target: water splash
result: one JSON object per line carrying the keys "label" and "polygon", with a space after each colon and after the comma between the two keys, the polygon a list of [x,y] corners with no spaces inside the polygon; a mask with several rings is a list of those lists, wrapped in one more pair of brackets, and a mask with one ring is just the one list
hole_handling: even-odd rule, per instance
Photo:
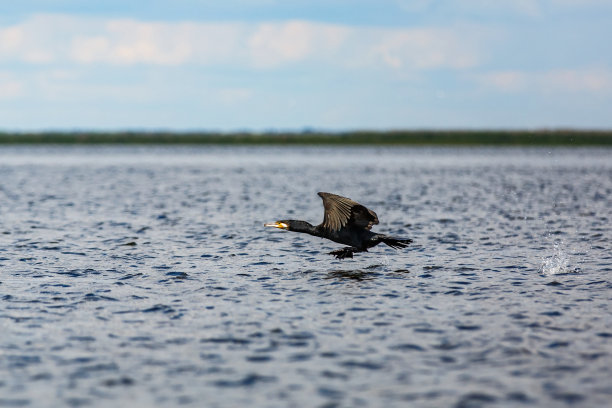
{"label": "water splash", "polygon": [[552,256],[543,258],[541,267],[540,269],[541,273],[548,276],[575,273],[579,272],[579,270],[570,266],[570,258],[564,248],[564,244],[562,240],[558,240],[553,243],[553,252]]}

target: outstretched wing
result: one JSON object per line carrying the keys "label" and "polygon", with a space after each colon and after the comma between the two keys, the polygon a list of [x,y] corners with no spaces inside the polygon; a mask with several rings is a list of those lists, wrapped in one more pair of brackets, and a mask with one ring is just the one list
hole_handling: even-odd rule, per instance
{"label": "outstretched wing", "polygon": [[330,193],[320,192],[317,194],[322,198],[324,207],[324,220],[322,225],[328,229],[337,231],[351,223],[357,227],[364,228],[369,230],[374,225],[379,223],[376,213],[368,209],[364,206],[350,199]]}

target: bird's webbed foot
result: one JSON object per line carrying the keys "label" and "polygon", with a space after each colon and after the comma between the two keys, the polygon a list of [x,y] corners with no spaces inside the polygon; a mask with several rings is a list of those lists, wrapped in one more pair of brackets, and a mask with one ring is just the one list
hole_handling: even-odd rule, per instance
{"label": "bird's webbed foot", "polygon": [[330,252],[329,253],[329,254],[334,256],[338,259],[353,258],[353,253],[358,251],[358,249],[354,247],[344,247],[344,248]]}

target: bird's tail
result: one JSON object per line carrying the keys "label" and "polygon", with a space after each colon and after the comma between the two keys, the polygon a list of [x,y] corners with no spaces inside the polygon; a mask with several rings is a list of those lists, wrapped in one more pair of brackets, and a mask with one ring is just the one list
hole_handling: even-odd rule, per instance
{"label": "bird's tail", "polygon": [[380,240],[387,245],[393,248],[398,249],[404,248],[406,247],[414,241],[411,239],[403,239],[395,238],[387,236],[382,236]]}

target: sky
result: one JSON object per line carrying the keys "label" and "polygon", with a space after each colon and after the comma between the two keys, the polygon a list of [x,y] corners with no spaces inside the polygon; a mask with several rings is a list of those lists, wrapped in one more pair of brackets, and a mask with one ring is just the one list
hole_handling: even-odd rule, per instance
{"label": "sky", "polygon": [[549,128],[612,129],[612,0],[222,0],[157,0],[145,1],[22,0],[3,4],[0,19],[0,131],[95,130],[255,131],[437,129],[536,129]]}

